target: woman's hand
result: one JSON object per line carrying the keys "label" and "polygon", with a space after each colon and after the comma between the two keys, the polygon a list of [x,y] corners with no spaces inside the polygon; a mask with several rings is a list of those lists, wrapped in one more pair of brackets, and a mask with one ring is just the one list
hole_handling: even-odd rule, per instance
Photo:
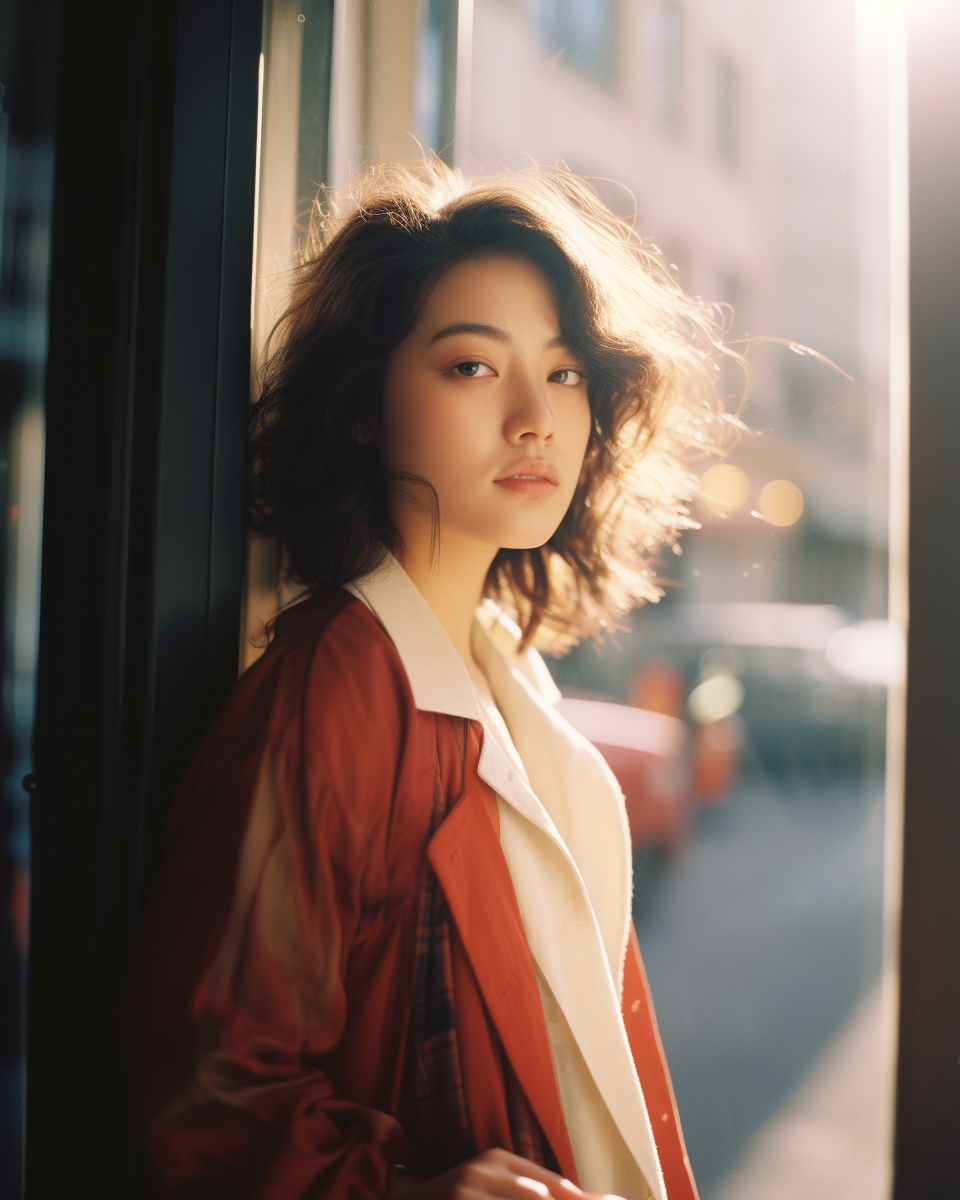
{"label": "woman's hand", "polygon": [[[399,1173],[388,1200],[500,1200],[592,1200],[586,1193],[566,1179],[525,1159],[501,1149],[492,1149],[440,1176],[429,1180],[418,1179]],[[604,1200],[619,1200],[607,1196]]]}

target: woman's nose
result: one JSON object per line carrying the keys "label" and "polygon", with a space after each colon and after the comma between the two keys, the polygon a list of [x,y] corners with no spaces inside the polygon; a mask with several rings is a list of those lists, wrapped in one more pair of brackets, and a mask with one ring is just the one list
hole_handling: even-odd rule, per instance
{"label": "woman's nose", "polygon": [[530,441],[549,442],[554,432],[554,416],[543,389],[532,379],[519,380],[515,388],[511,390],[511,402],[504,426],[504,432],[508,441],[517,444]]}

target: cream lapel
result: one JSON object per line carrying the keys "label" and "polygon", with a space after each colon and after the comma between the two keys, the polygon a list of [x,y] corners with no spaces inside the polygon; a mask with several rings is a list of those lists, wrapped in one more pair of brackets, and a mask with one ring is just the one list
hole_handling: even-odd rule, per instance
{"label": "cream lapel", "polygon": [[559,715],[552,703],[544,702],[542,685],[532,686],[523,669],[532,675],[531,665],[518,662],[514,667],[506,656],[517,659],[496,635],[505,627],[502,619],[486,631],[475,628],[473,650],[484,669],[516,749],[525,766],[525,777],[541,806],[545,809],[579,872],[595,916],[619,998],[622,988],[623,964],[631,920],[632,870],[629,830],[620,788],[606,763],[596,750]]}
{"label": "cream lapel", "polygon": [[375,571],[346,585],[346,589],[363,601],[379,620],[396,646],[408,678],[417,708],[423,711],[439,712],[480,721],[481,715],[476,693],[463,662],[442,626],[419,591],[396,559],[388,553],[383,562]]}
{"label": "cream lapel", "polygon": [[[479,771],[508,804],[501,806],[501,844],[507,859],[532,952],[581,1052],[584,1062],[623,1139],[658,1200],[664,1200],[665,1190],[649,1117],[619,1012],[623,957],[629,932],[631,876],[629,838],[620,790],[601,757],[561,719],[517,670],[512,670],[478,625],[474,637],[474,649],[529,777],[503,777],[496,753],[480,760]],[[534,803],[550,823],[528,817]]]}

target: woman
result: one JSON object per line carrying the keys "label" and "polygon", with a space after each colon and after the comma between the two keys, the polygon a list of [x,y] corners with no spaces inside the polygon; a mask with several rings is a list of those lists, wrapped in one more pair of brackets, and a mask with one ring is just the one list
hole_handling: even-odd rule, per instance
{"label": "woman", "polygon": [[712,390],[713,325],[630,233],[574,176],[533,174],[465,186],[438,162],[417,172],[385,167],[359,180],[350,210],[322,218],[266,364],[251,429],[253,527],[278,539],[306,596],[278,615],[264,656],[239,679],[173,804],[167,856],[147,917],[131,996],[130,1053],[146,1148],[164,1195],[222,1198],[548,1196],[613,1193],[635,1200],[688,1200],[695,1195],[630,918],[631,862],[622,795],[601,757],[553,711],[556,690],[531,641],[561,650],[655,593],[648,558],[683,528],[689,483],[679,458],[717,419]]}

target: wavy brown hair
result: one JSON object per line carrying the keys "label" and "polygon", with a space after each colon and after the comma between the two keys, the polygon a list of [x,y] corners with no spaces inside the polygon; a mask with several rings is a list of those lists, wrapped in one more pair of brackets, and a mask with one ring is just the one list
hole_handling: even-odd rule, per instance
{"label": "wavy brown hair", "polygon": [[392,351],[413,328],[438,277],[455,264],[489,255],[517,255],[541,269],[555,290],[563,339],[585,364],[593,423],[579,482],[560,527],[545,545],[532,549],[500,549],[489,570],[485,591],[516,617],[524,638],[557,652],[610,626],[636,604],[660,597],[652,566],[657,552],[692,524],[686,504],[697,488],[689,467],[692,452],[716,445],[725,422],[714,384],[722,332],[710,309],[681,292],[656,251],[606,208],[586,181],[565,170],[526,172],[468,183],[435,158],[415,168],[384,164],[357,177],[349,196],[317,203],[304,260],[293,274],[289,305],[270,336],[250,421],[249,513],[252,530],[281,542],[291,577],[309,587],[343,584],[375,568],[386,553],[402,549],[389,504],[391,488],[426,482],[388,477],[378,449],[386,368]]}

